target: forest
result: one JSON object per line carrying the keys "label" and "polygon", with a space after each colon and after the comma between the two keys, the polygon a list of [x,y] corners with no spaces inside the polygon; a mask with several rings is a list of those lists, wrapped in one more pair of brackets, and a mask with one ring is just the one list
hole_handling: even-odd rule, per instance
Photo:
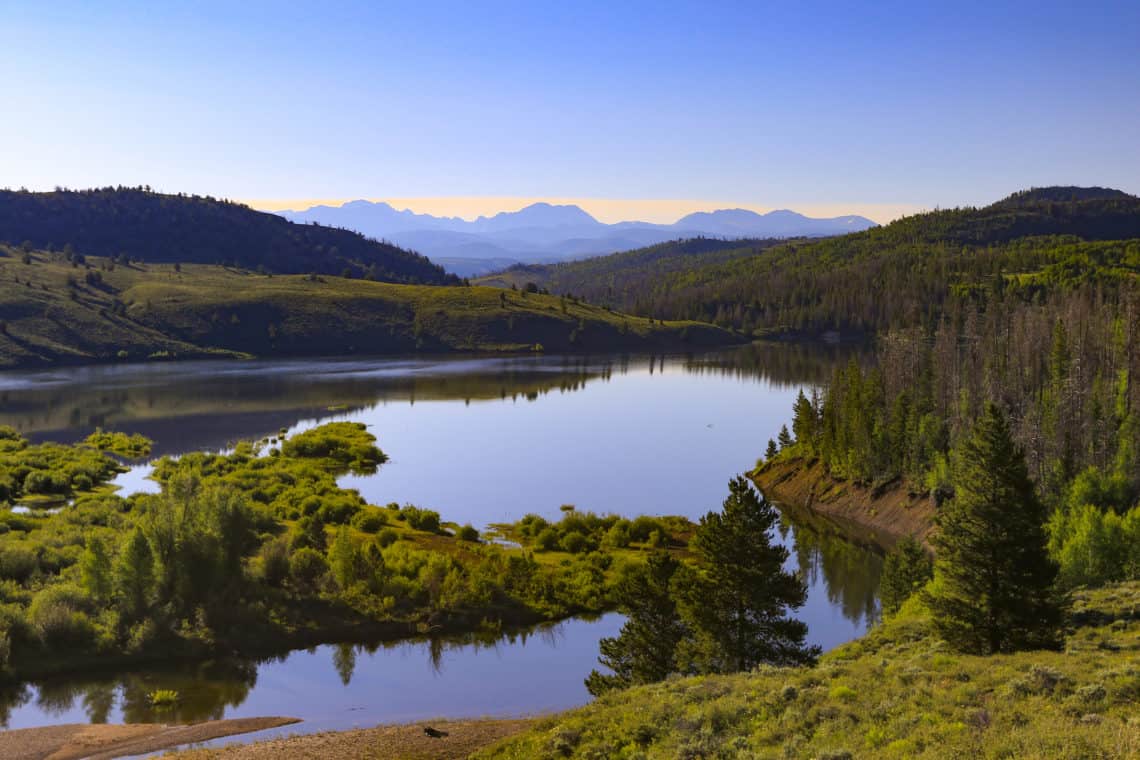
{"label": "forest", "polygon": [[722,241],[689,241],[579,262],[511,271],[481,282],[522,286],[529,280],[556,293],[572,293],[596,304],[659,318],[702,320],[760,337],[811,336],[832,332],[855,338],[907,327],[937,328],[942,312],[973,293],[999,287],[998,282],[1014,280],[1021,298],[1030,301],[1051,284],[1038,278],[1061,279],[1071,285],[1097,278],[1135,278],[1140,268],[1140,199],[1117,191],[1098,188],[1044,188],[1014,194],[990,206],[937,211],[912,216],[863,232],[822,240],[768,241]]}
{"label": "forest", "polygon": [[[865,756],[1133,757],[1140,739],[1128,709],[1140,696],[1140,675],[1133,666],[1140,553],[1140,265],[1137,198],[1101,189],[1050,188],[1017,194],[992,207],[933,213],[844,238],[772,248],[765,254],[699,270],[718,297],[775,286],[745,277],[745,268],[811,285],[763,314],[811,331],[854,330],[874,335],[871,354],[855,357],[793,403],[792,424],[770,440],[753,476],[761,486],[770,464],[825,468],[813,492],[842,492],[851,483],[874,495],[897,488],[933,502],[935,529],[927,546],[905,536],[887,553],[881,580],[882,622],[865,637],[823,656],[816,667],[795,667],[815,659],[789,639],[756,659],[710,666],[690,660],[688,640],[701,634],[701,608],[717,609],[713,587],[728,595],[733,582],[701,567],[710,524],[729,523],[748,500],[743,489],[699,525],[690,544],[699,561],[682,569],[658,557],[618,588],[618,600],[629,617],[618,638],[602,640],[600,662],[610,670],[592,674],[586,685],[601,698],[485,753],[487,757],[524,757],[531,754],[720,757],[744,752],[762,756]],[[779,641],[779,615],[801,602],[790,589],[756,605],[743,591],[717,616],[732,621],[734,610],[757,647]],[[740,577],[751,560],[770,552],[755,528],[733,552]],[[688,578],[693,572],[714,581],[694,609]],[[778,563],[750,585],[768,589],[780,579]],[[752,308],[736,300],[733,320]],[[763,515],[764,499],[748,510]],[[707,677],[672,681],[676,674]],[[717,652],[737,651],[728,641]]]}
{"label": "forest", "polygon": [[109,187],[86,190],[58,190],[51,192],[0,190],[0,240],[14,247],[62,252],[70,259],[89,256],[112,258],[123,263],[138,262],[222,265],[274,273],[340,275],[384,282],[453,285],[460,281],[419,254],[364,237],[359,233],[316,225],[296,225],[274,214],[259,212],[239,203],[206,196],[162,194],[143,187]]}

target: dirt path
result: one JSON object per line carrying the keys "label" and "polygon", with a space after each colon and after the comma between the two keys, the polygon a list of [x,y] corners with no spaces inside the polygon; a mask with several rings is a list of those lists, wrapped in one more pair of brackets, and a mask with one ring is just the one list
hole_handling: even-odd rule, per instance
{"label": "dirt path", "polygon": [[464,720],[462,721],[433,721],[402,725],[379,726],[368,729],[301,735],[248,744],[237,744],[219,748],[190,750],[167,755],[176,760],[325,760],[333,757],[339,760],[459,760],[480,749],[530,728],[538,719]]}
{"label": "dirt path", "polygon": [[96,724],[70,724],[13,730],[0,732],[0,758],[7,760],[79,760],[85,758],[100,760],[157,751],[179,745],[287,725],[298,722],[292,718],[268,717],[211,721],[189,725],[132,724],[122,725]]}

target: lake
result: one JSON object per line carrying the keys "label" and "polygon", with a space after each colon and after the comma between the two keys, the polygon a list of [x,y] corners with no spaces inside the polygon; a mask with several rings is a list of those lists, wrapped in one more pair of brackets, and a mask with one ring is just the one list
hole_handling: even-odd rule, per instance
{"label": "lake", "polygon": [[[334,419],[365,422],[391,460],[373,476],[342,479],[374,504],[409,503],[438,510],[446,520],[483,526],[533,512],[557,518],[561,505],[622,515],[681,514],[694,519],[721,506],[730,477],[747,470],[787,422],[798,390],[825,382],[845,352],[796,346],[755,346],[724,353],[678,356],[357,359],[154,364],[0,373],[0,425],[10,425],[32,440],[77,441],[99,426],[152,437],[157,455],[226,448],[236,440],[288,434]],[[594,620],[576,619],[498,638],[398,642],[366,646],[324,646],[264,662],[229,661],[28,685],[0,699],[0,715],[11,728],[75,721],[163,721],[281,714],[305,719],[287,731],[308,731],[439,717],[519,714],[562,709],[589,701],[582,680],[596,664],[597,641],[618,631],[622,616],[611,613]],[[785,520],[779,538],[792,550],[788,566],[801,569],[810,584],[808,601],[797,614],[809,624],[809,640],[828,649],[860,635],[876,616],[880,556],[849,541]],[[176,688],[184,700],[175,713],[155,713],[144,700],[154,688]],[[149,486],[142,465],[118,480],[126,491]]]}

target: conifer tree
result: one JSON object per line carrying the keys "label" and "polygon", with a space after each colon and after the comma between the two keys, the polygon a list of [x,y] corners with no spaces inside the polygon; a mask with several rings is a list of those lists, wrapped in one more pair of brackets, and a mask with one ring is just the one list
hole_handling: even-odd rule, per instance
{"label": "conifer tree", "polygon": [[779,445],[781,449],[785,449],[789,447],[794,443],[786,425],[783,425],[779,431],[778,438]]}
{"label": "conifer tree", "polygon": [[770,461],[776,457],[779,450],[774,439],[769,439],[765,454],[765,460]]}
{"label": "conifer tree", "polygon": [[681,568],[674,583],[681,618],[690,630],[678,649],[678,661],[685,672],[731,672],[748,670],[761,663],[783,665],[811,663],[818,654],[818,648],[805,646],[807,625],[786,615],[806,601],[807,586],[801,577],[783,570],[789,550],[772,542],[772,532],[779,515],[771,504],[759,494],[743,476],[730,481],[730,492],[720,512],[711,512],[704,516],[689,546],[699,559],[697,568]]}
{"label": "conifer tree", "polygon": [[1004,414],[992,403],[987,406],[971,437],[964,443],[954,477],[955,497],[938,516],[940,531],[935,540],[937,552],[935,590],[927,597],[938,633],[957,648],[966,652],[991,653],[1057,645],[1061,611],[1053,588],[1058,569],[1046,551],[1045,512],[1028,475],[1024,454],[1014,443]]}
{"label": "conifer tree", "polygon": [[676,670],[675,656],[677,645],[684,633],[684,627],[679,618],[670,591],[670,583],[680,563],[664,551],[656,551],[650,555],[645,567],[620,582],[616,592],[617,602],[628,617],[618,637],[601,639],[599,662],[614,672],[611,676],[593,670],[585,681],[587,688],[595,697],[607,691],[661,680]]}
{"label": "conifer tree", "polygon": [[792,432],[796,443],[804,447],[809,453],[814,453],[816,448],[817,422],[816,410],[801,389],[793,406],[793,419]]}

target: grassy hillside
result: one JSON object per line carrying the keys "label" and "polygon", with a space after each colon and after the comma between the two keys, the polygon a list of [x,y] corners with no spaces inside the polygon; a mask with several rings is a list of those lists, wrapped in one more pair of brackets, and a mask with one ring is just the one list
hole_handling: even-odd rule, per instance
{"label": "grassy hillside", "polygon": [[1140,582],[1077,594],[1064,652],[1032,652],[986,657],[953,654],[931,634],[927,613],[914,598],[899,614],[861,639],[830,652],[813,668],[762,669],[756,673],[678,679],[606,695],[588,706],[549,718],[525,734],[478,755],[483,758],[575,757],[582,758],[950,758],[1131,758],[1140,754],[1140,719],[1135,708],[1140,698]]}
{"label": "grassy hillside", "polygon": [[[915,215],[867,231],[824,240],[784,242],[778,245],[757,244],[753,249],[681,255],[688,244],[703,248],[711,240],[664,244],[680,254],[655,258],[651,249],[551,267],[511,270],[501,280],[530,279],[554,292],[572,292],[593,302],[644,315],[701,320],[754,333],[880,332],[892,328],[936,325],[941,315],[973,290],[1012,275],[1036,276],[1050,268],[1069,267],[1076,280],[1098,268],[1140,274],[1140,199],[1112,189],[1055,187],[1022,192],[983,208],[962,208]],[[1030,301],[1038,290],[1029,286],[1015,294]]]}
{"label": "grassy hillside", "polygon": [[65,251],[74,256],[124,257],[145,262],[224,264],[279,273],[347,274],[385,282],[433,284],[458,284],[459,280],[421,255],[365,237],[356,232],[313,225],[294,224],[274,214],[262,213],[238,203],[200,196],[166,195],[139,188],[117,188],[41,193],[0,191],[0,241],[15,246]]}
{"label": "grassy hillside", "polygon": [[548,351],[675,349],[726,344],[736,339],[724,330],[691,322],[662,322],[627,316],[562,298],[484,288],[399,285],[327,276],[262,274],[210,265],[117,264],[97,257],[69,263],[63,254],[0,247],[0,366],[174,356],[185,357],[240,353],[262,356],[364,354],[421,351],[514,351],[541,348]]}

